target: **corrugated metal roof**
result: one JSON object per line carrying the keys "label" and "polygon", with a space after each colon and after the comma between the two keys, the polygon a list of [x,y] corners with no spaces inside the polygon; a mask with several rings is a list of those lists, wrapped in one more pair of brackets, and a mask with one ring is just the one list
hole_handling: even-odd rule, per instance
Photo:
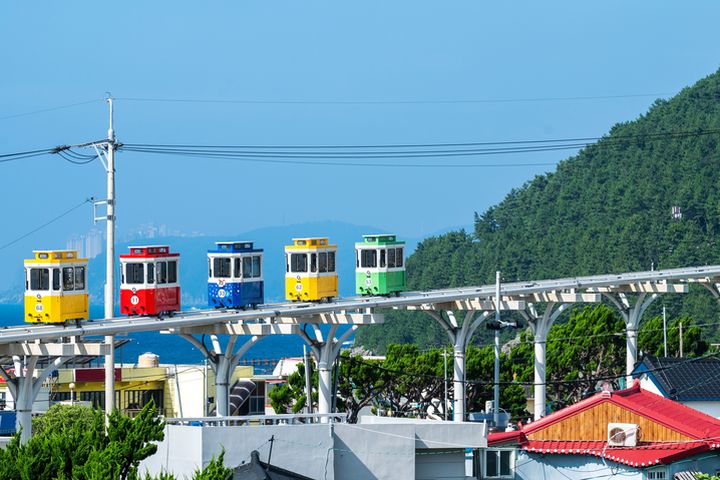
{"label": "corrugated metal roof", "polygon": [[[644,373],[651,377],[668,398],[681,401],[720,400],[720,377],[717,373],[720,369],[720,359],[716,357],[699,358],[695,359],[668,357],[657,357],[646,355],[636,368],[633,374],[637,376]],[[702,378],[702,382],[697,380]]]}
{"label": "corrugated metal roof", "polygon": [[720,420],[705,414],[699,411],[640,388],[638,380],[634,385],[627,389],[609,393],[599,393],[570,406],[523,426],[522,431],[528,434],[541,430],[551,425],[604,402],[608,402],[653,420],[673,430],[695,439],[699,439],[714,436],[720,437]]}
{"label": "corrugated metal roof", "polygon": [[634,467],[640,468],[663,464],[669,464],[676,460],[707,451],[711,449],[708,443],[703,441],[691,442],[653,443],[641,444],[635,447],[607,447],[605,441],[531,441],[522,445],[522,449],[529,452],[548,454],[562,454],[591,455]]}
{"label": "corrugated metal roof", "polygon": [[[720,449],[720,420],[671,400],[641,389],[637,380],[631,388],[610,393],[600,393],[551,414],[537,421],[524,425],[518,431],[493,433],[488,436],[488,446],[493,446],[514,444],[527,451],[548,454],[585,454],[604,458],[627,465],[640,468],[660,464],[669,464],[679,459],[710,450]],[[562,441],[528,440],[527,435],[538,432],[562,420],[572,421],[572,417],[579,412],[592,408],[604,402],[609,402],[621,408],[659,423],[674,431],[690,437],[691,441],[641,443],[634,447],[608,447],[606,441],[591,441],[580,438],[569,438]]]}

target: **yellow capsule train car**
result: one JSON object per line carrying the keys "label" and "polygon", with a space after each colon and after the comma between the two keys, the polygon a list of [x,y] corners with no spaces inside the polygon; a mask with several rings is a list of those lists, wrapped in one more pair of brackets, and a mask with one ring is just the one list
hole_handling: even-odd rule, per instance
{"label": "yellow capsule train car", "polygon": [[336,260],[337,246],[328,244],[328,238],[293,238],[293,245],[285,246],[286,264],[286,279],[285,283],[286,299],[294,301],[320,301],[338,296],[338,277],[336,269]]}
{"label": "yellow capsule train car", "polygon": [[88,260],[83,258],[77,258],[77,252],[72,250],[42,250],[34,252],[34,259],[25,259],[25,321],[33,323],[64,323],[70,321],[88,320],[89,316],[89,307],[87,283],[87,270]]}

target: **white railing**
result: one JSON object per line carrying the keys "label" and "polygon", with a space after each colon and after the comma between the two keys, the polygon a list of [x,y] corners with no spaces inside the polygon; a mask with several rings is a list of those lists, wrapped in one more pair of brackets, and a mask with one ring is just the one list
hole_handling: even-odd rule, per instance
{"label": "white railing", "polygon": [[326,423],[347,423],[347,413],[337,413],[323,414],[318,413],[314,414],[291,414],[236,416],[222,417],[169,418],[164,421],[169,425],[200,426],[214,427],[221,426],[252,426],[275,425],[300,425]]}

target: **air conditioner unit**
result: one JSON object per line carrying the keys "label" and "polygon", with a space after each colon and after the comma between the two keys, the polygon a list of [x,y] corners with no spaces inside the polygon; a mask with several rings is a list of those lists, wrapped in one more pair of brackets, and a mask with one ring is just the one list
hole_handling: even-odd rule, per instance
{"label": "air conditioner unit", "polygon": [[638,440],[638,432],[639,428],[637,424],[621,423],[608,423],[608,446],[619,447],[636,447]]}

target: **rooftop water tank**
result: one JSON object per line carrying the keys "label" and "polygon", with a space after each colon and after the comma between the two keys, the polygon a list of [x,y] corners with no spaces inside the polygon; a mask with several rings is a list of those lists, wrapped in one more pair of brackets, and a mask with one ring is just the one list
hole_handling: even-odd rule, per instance
{"label": "rooftop water tank", "polygon": [[159,366],[159,356],[156,354],[150,352],[146,352],[138,357],[138,368],[150,368]]}

